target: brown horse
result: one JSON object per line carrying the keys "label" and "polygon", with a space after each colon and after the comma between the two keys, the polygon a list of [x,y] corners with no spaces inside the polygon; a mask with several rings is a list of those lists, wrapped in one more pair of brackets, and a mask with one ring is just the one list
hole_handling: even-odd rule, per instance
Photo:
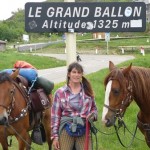
{"label": "brown horse", "polygon": [[145,137],[148,146],[150,147],[150,98],[149,94],[150,86],[150,68],[138,67],[130,65],[130,66],[123,68],[118,68],[111,62],[109,62],[109,68],[110,72],[105,79],[104,83],[106,88],[105,95],[105,101],[102,116],[102,120],[105,124],[108,128],[109,127],[115,124],[116,118],[119,117],[121,118],[132,101],[133,100],[135,101],[140,109],[140,110],[137,115],[137,125],[138,127]]}
{"label": "brown horse", "polygon": [[[25,95],[23,94],[14,80],[18,74],[18,71],[15,71],[13,74],[9,75],[6,73],[0,73],[0,142],[2,146],[3,150],[8,150],[8,147],[7,138],[9,135],[13,135],[17,138],[18,142],[19,150],[25,150],[23,149],[30,150],[31,148],[31,143],[32,141],[30,137],[29,133],[33,128],[30,123],[29,114],[29,104],[27,99]],[[42,117],[43,115],[42,121],[46,134],[46,139],[48,143],[49,147],[50,150],[51,148],[50,129],[50,108],[42,112]]]}

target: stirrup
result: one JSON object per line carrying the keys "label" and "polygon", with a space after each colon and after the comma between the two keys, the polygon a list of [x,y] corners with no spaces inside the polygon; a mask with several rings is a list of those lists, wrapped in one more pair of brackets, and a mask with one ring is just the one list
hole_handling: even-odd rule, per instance
{"label": "stirrup", "polygon": [[42,134],[41,133],[40,126],[38,126],[34,128],[31,135],[32,142],[33,142],[39,145],[43,145]]}

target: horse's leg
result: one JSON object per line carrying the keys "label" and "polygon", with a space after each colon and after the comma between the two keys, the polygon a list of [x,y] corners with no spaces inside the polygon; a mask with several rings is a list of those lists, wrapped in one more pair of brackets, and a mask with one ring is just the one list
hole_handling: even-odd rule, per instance
{"label": "horse's leg", "polygon": [[7,133],[6,128],[5,128],[2,126],[0,126],[0,142],[3,149],[4,150],[8,150],[7,135],[8,137]]}
{"label": "horse's leg", "polygon": [[46,135],[46,139],[48,143],[49,149],[50,150],[52,149],[51,132],[51,115],[50,108],[46,110],[43,112],[43,118],[42,122],[45,130]]}
{"label": "horse's leg", "polygon": [[8,148],[7,139],[2,136],[0,138],[0,142],[3,150],[8,150]]}
{"label": "horse's leg", "polygon": [[26,150],[30,150],[31,148],[31,139],[29,133],[26,131],[25,130],[23,134],[23,132],[19,135],[21,136],[16,136],[17,139],[19,144],[19,150],[24,150],[26,147]]}

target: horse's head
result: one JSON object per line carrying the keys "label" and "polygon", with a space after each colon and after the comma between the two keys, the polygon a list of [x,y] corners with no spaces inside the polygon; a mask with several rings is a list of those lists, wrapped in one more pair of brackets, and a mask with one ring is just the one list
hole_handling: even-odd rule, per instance
{"label": "horse's head", "polygon": [[14,101],[15,87],[13,84],[13,79],[17,76],[18,72],[18,70],[10,75],[4,72],[0,73],[0,125],[3,125],[8,123],[8,117],[10,114],[10,113],[14,106],[12,105],[14,105]]}
{"label": "horse's head", "polygon": [[110,60],[109,64],[109,68],[110,72],[107,77],[106,77],[104,82],[105,86],[105,101],[102,116],[102,120],[108,128],[109,127],[113,125],[114,125],[117,117],[120,118],[122,117],[126,109],[129,105],[131,102],[131,93],[130,93],[132,89],[128,80],[128,76],[131,68],[131,64],[129,67],[122,69],[118,69]]}

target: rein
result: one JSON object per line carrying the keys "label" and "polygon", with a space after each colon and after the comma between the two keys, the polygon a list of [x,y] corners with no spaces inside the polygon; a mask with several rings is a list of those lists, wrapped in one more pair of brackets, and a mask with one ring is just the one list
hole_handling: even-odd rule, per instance
{"label": "rein", "polygon": [[[91,137],[92,139],[92,132],[94,134],[96,141],[96,150],[98,150],[98,146],[97,133],[99,132],[105,135],[111,135],[115,133],[116,132],[111,133],[107,133],[100,130],[96,127],[91,119],[88,119],[89,124],[90,123]],[[92,144],[92,148],[93,150],[93,146]]]}
{"label": "rein", "polygon": [[[22,142],[23,140],[26,144],[27,145],[32,149],[34,150],[34,148],[26,141],[21,137],[23,136],[19,136],[21,135],[16,131],[14,127],[10,125],[8,125],[20,138],[21,140],[22,138]],[[11,140],[11,142],[12,142],[12,141]]]}
{"label": "rein", "polygon": [[[115,124],[114,126],[116,133],[118,139],[121,145],[126,148],[129,148],[132,144],[134,140],[137,130],[137,123],[136,126],[134,133],[132,134],[127,127],[124,121],[122,120],[120,120],[120,124],[121,126],[117,127]],[[132,136],[132,138],[128,146],[124,145],[123,142],[122,142],[118,132],[119,129],[122,125],[124,127],[124,131],[126,128],[127,130]]]}

